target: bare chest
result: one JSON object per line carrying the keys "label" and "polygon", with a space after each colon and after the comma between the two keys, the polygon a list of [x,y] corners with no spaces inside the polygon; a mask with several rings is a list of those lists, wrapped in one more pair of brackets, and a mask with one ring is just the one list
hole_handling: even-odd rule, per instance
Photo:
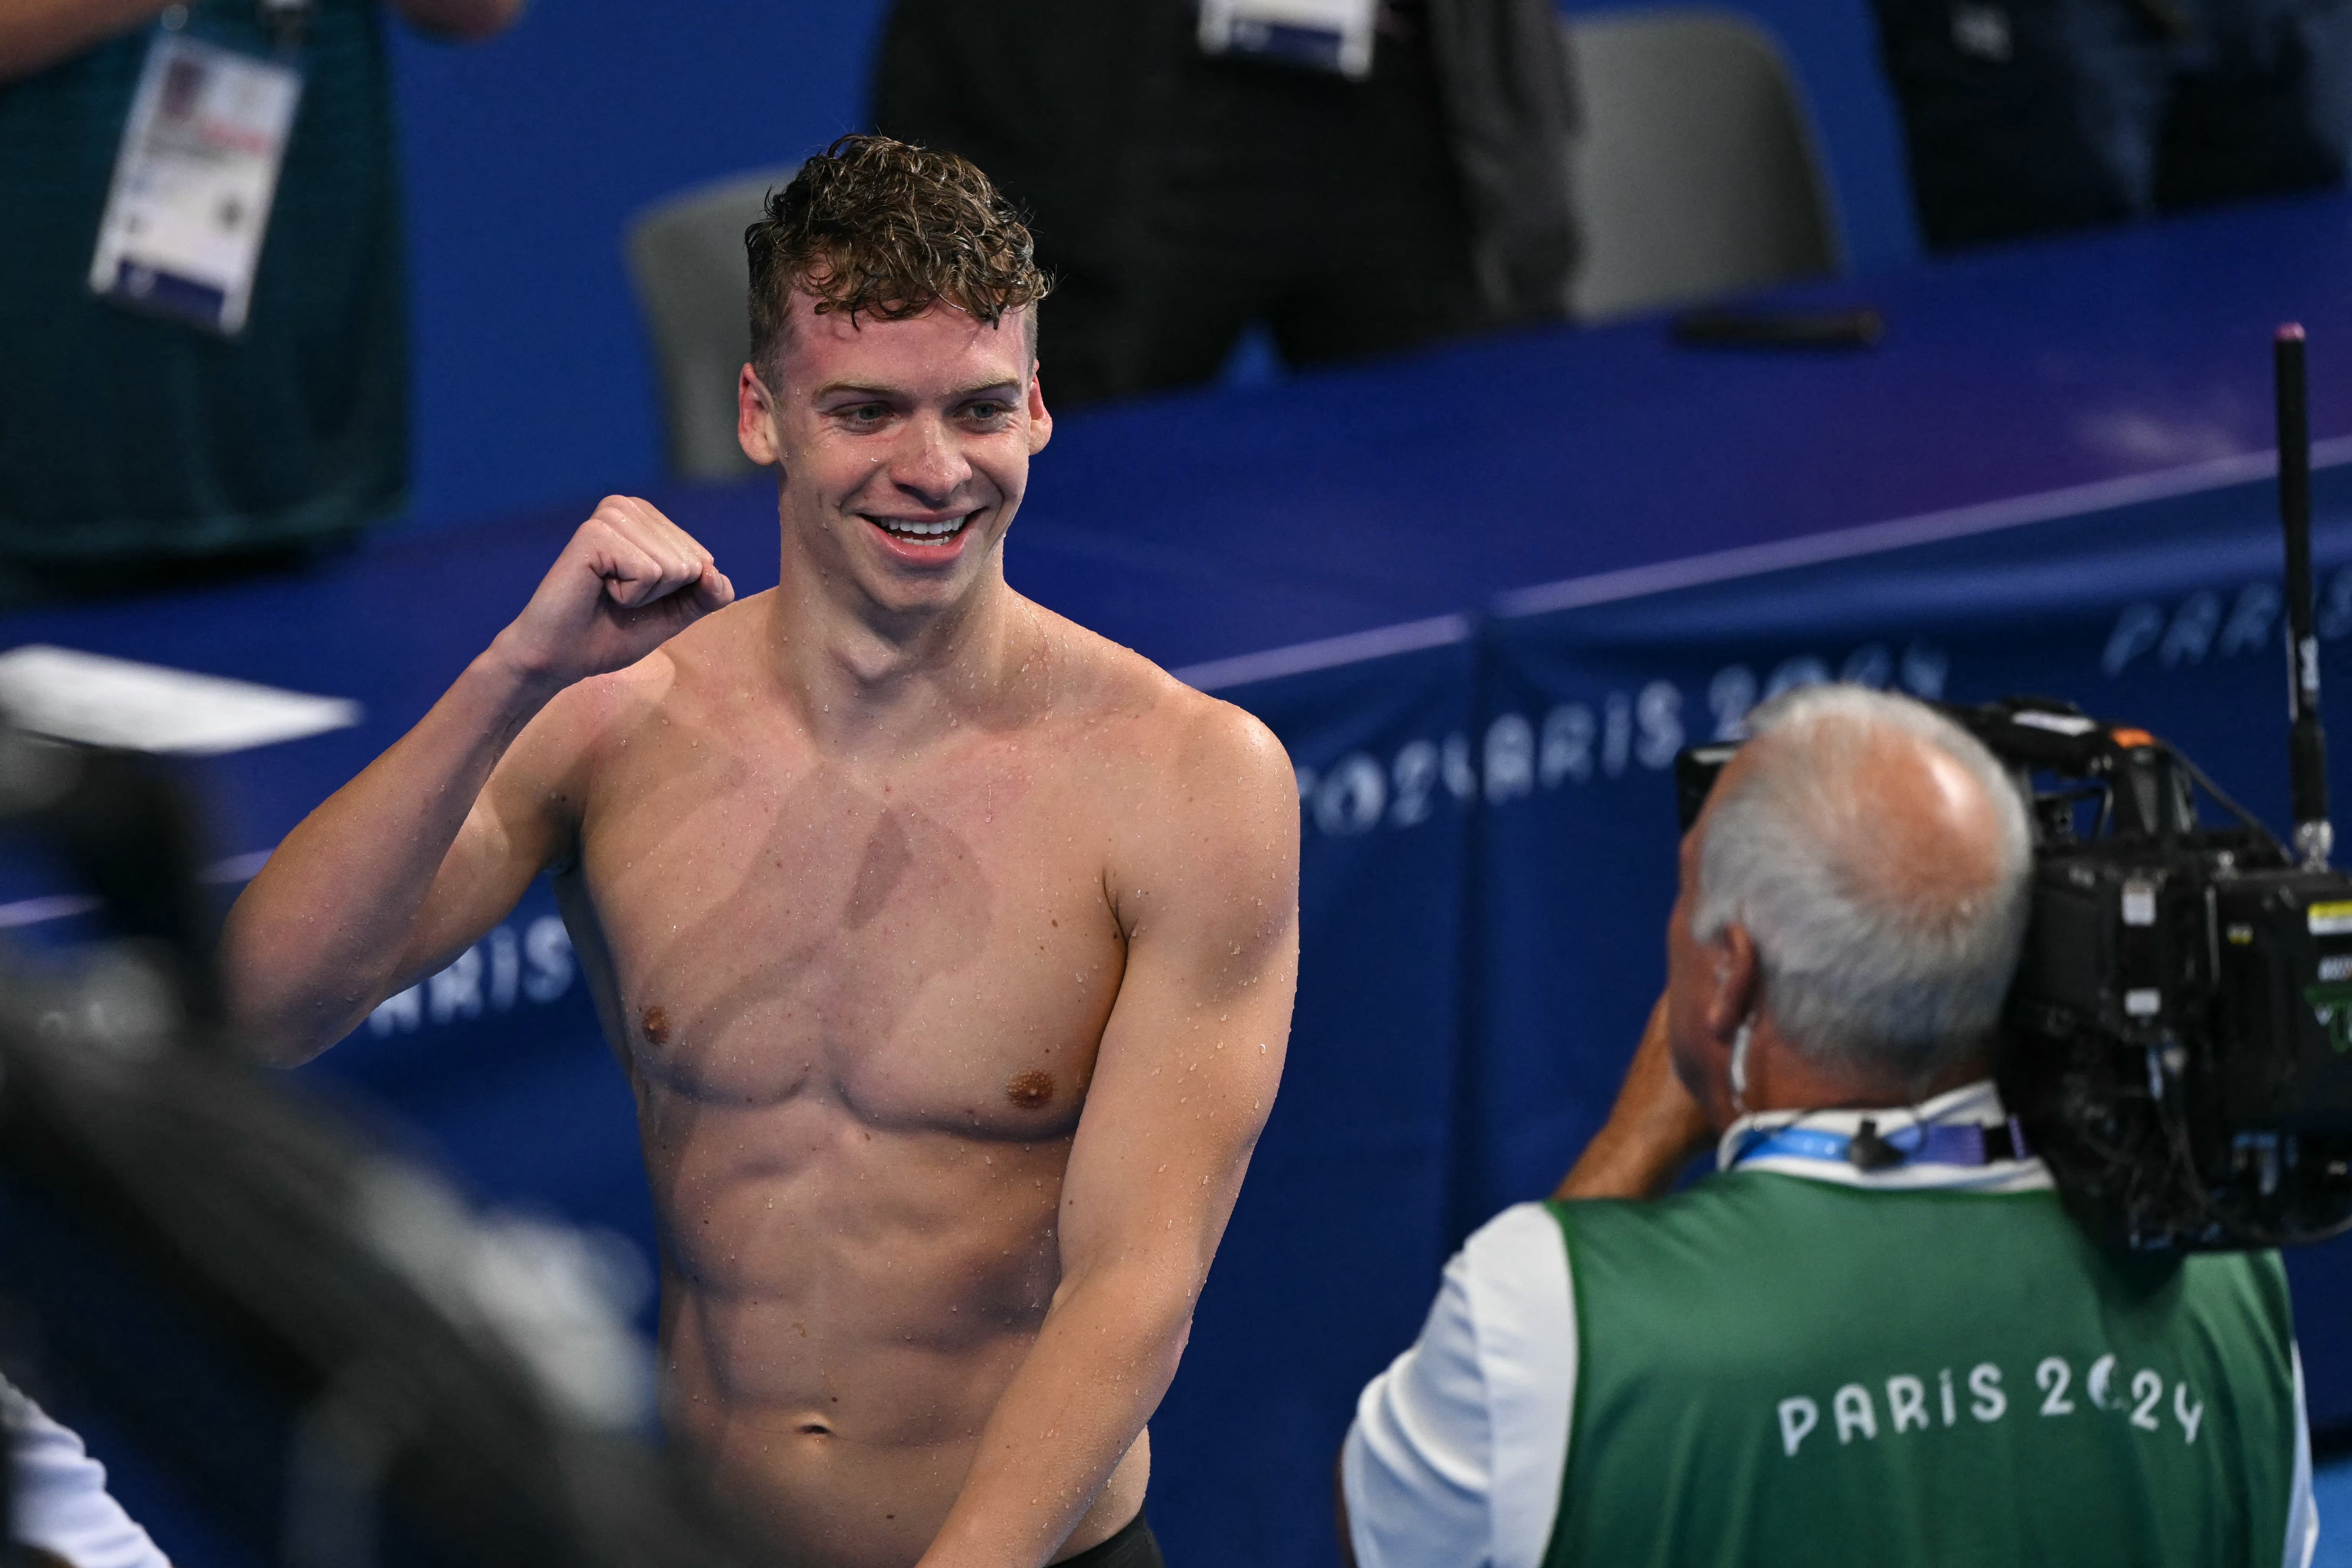
{"label": "bare chest", "polygon": [[1064,769],[1024,748],[978,748],[883,776],[705,736],[678,756],[641,753],[618,767],[584,826],[580,868],[606,952],[606,1015],[642,1094],[750,1110],[803,1101],[836,1102],[865,1125],[1036,1137],[1073,1127],[1123,969],[1123,944],[1105,895],[1105,825]]}

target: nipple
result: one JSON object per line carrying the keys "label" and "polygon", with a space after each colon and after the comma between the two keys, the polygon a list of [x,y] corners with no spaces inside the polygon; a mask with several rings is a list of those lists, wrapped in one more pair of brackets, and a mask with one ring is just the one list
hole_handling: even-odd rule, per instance
{"label": "nipple", "polygon": [[651,1045],[659,1046],[667,1043],[670,1031],[670,1023],[664,1008],[657,1005],[646,1006],[641,1016],[641,1028],[646,1038]]}
{"label": "nipple", "polygon": [[1033,1069],[1020,1074],[1010,1082],[1005,1090],[1005,1098],[1013,1106],[1025,1110],[1036,1110],[1050,1103],[1055,1093],[1055,1081],[1050,1073]]}

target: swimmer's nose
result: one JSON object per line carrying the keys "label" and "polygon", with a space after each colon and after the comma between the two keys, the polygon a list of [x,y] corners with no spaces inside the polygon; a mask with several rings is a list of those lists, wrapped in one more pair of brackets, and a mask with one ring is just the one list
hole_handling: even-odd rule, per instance
{"label": "swimmer's nose", "polygon": [[971,475],[971,466],[942,417],[928,413],[908,421],[892,463],[892,479],[901,489],[931,508],[945,508]]}

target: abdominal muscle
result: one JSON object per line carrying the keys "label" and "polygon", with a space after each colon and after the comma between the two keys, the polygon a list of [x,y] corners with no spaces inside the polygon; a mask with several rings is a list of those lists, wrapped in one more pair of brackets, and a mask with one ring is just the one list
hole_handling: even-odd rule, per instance
{"label": "abdominal muscle", "polygon": [[[640,1119],[666,1244],[662,1344],[665,1415],[673,1436],[695,1451],[722,1503],[793,1563],[835,1568],[903,1568],[917,1562],[944,1520],[971,1465],[981,1432],[1034,1340],[1059,1279],[1055,1223],[1070,1133],[1032,1140],[931,1127],[874,1126],[833,1095],[803,1092],[780,1104],[728,1108],[640,1081]],[[1083,1521],[1070,1543],[1081,1548],[1123,1526],[1141,1499],[1141,1444],[1094,1511],[1125,1510],[1116,1518]]]}
{"label": "abdominal muscle", "polygon": [[[971,1470],[983,1427],[1034,1344],[1061,1279],[1060,1191],[1097,1051],[1124,974],[1125,938],[1106,900],[1102,853],[1077,805],[1043,810],[1030,752],[992,741],[957,752],[952,776],[910,772],[887,787],[790,750],[737,756],[737,731],[691,712],[672,731],[646,720],[637,746],[599,778],[574,867],[556,886],[606,1033],[631,1079],[664,1250],[662,1363],[666,1418],[732,1507],[773,1544],[779,1561],[835,1568],[911,1568],[938,1531]],[[1062,1550],[1086,1549],[1129,1521],[1141,1503],[1145,1447],[1139,1438]]]}

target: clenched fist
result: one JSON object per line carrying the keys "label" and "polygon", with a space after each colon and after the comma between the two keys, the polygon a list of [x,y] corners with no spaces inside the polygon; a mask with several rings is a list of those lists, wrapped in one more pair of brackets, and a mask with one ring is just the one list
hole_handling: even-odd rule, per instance
{"label": "clenched fist", "polygon": [[715,568],[711,553],[650,504],[637,498],[608,496],[574,534],[514,622],[499,637],[509,654],[520,667],[559,687],[630,666],[698,618],[733,602],[733,584]]}

